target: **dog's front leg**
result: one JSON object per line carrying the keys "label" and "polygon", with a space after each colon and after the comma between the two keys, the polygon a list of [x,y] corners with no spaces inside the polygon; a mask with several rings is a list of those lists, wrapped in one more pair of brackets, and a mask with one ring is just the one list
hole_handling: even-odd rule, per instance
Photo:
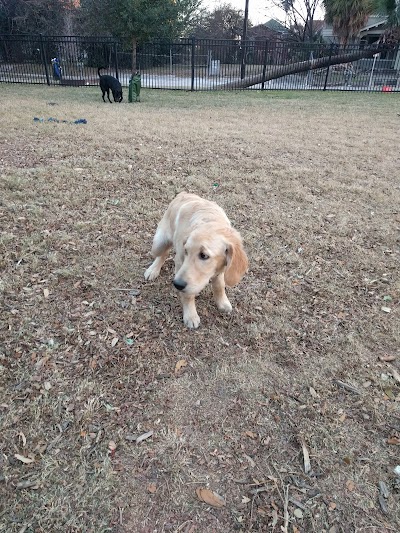
{"label": "dog's front leg", "polygon": [[222,312],[229,313],[232,311],[232,305],[227,297],[225,292],[225,288],[224,273],[221,273],[212,280],[212,289],[215,301],[219,310]]}
{"label": "dog's front leg", "polygon": [[185,325],[189,328],[194,329],[198,328],[200,323],[200,319],[197,313],[195,302],[195,295],[188,295],[181,293],[180,296],[183,309],[183,320]]}

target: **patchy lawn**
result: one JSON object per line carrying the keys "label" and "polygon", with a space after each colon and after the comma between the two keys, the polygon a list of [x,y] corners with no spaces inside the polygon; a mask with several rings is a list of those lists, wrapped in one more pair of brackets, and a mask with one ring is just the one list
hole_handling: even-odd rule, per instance
{"label": "patchy lawn", "polygon": [[[400,479],[392,471],[400,463],[399,178],[400,99],[396,94],[262,93],[195,93],[144,91],[141,104],[103,104],[99,89],[2,85],[0,207],[0,426],[0,531],[9,533],[90,532],[140,533],[177,532],[286,531],[291,533],[390,532],[400,530]],[[172,261],[153,284],[143,281],[155,226],[171,199],[184,189],[218,201],[243,236],[250,261],[250,273],[228,294],[235,309],[230,317],[219,315],[206,290],[198,299],[201,327],[191,332],[183,326],[180,306],[171,283]],[[217,508],[199,500],[195,490],[202,489],[216,492],[226,504]],[[33,122],[34,117],[72,121],[84,117],[88,124]]]}

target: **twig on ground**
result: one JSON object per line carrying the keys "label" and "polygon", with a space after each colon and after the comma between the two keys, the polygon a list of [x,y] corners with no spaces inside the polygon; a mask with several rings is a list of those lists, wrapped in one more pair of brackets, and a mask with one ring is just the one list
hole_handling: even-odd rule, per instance
{"label": "twig on ground", "polygon": [[295,497],[290,496],[289,498],[289,502],[290,502],[297,507],[303,510],[307,509],[306,508],[305,505],[301,503],[301,502],[294,498]]}
{"label": "twig on ground", "polygon": [[138,289],[134,288],[111,288],[110,291],[126,291],[130,292],[135,291],[133,292],[138,293],[134,295],[136,295],[140,294],[140,291]]}
{"label": "twig on ground", "polygon": [[288,509],[288,505],[289,497],[288,493],[289,489],[289,485],[287,485],[284,492],[285,496],[284,501],[284,524],[283,529],[284,533],[288,533],[289,516]]}
{"label": "twig on ground", "polygon": [[334,382],[340,387],[350,392],[352,392],[359,395],[361,394],[359,390],[353,386],[339,380],[335,380]]}

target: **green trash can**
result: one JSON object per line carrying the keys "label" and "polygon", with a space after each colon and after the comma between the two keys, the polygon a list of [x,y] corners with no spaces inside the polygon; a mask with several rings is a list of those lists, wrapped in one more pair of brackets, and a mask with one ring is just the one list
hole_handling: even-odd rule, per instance
{"label": "green trash can", "polygon": [[135,102],[140,102],[141,79],[141,74],[137,71],[136,73],[132,75],[129,81],[129,87],[128,100],[130,103]]}

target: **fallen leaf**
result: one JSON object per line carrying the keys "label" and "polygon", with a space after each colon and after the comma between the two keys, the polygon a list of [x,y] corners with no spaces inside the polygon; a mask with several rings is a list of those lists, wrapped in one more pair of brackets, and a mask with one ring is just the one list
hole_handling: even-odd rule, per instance
{"label": "fallen leaf", "polygon": [[311,395],[313,398],[317,398],[318,397],[318,393],[316,391],[313,387],[309,387],[309,391]]}
{"label": "fallen leaf", "polygon": [[117,446],[115,442],[114,441],[110,441],[108,445],[109,450],[112,452],[114,452],[116,450]]}
{"label": "fallen leaf", "polygon": [[396,358],[395,356],[391,355],[385,355],[383,356],[379,356],[378,359],[383,362],[391,362],[395,360]]}
{"label": "fallen leaf", "polygon": [[278,521],[278,513],[276,509],[274,508],[273,507],[272,514],[272,527],[275,527]]}
{"label": "fallen leaf", "polygon": [[330,502],[329,505],[329,509],[333,511],[334,510],[335,510],[337,506],[334,502]]}
{"label": "fallen leaf", "polygon": [[387,443],[390,445],[400,445],[400,438],[395,436],[393,437],[388,438]]}
{"label": "fallen leaf", "polygon": [[346,420],[346,415],[344,412],[339,418],[338,420],[341,422],[344,422],[345,418]]}
{"label": "fallen leaf", "polygon": [[118,342],[120,340],[116,337],[114,337],[111,342],[111,346],[114,347]]}
{"label": "fallen leaf", "polygon": [[394,379],[399,382],[400,382],[400,375],[396,369],[394,368],[390,368],[390,370]]}
{"label": "fallen leaf", "polygon": [[21,439],[22,443],[22,446],[25,447],[27,442],[26,438],[24,434],[25,433],[19,432],[17,436]]}
{"label": "fallen leaf", "polygon": [[47,298],[49,297],[49,289],[45,288],[43,290],[44,297]]}
{"label": "fallen leaf", "polygon": [[33,458],[23,456],[19,454],[15,454],[14,457],[20,461],[25,464],[29,464],[35,461],[34,460]]}
{"label": "fallen leaf", "polygon": [[302,450],[303,452],[304,470],[307,475],[311,470],[311,465],[309,455],[304,439],[301,439]]}
{"label": "fallen leaf", "polygon": [[196,490],[196,494],[199,500],[212,506],[216,508],[221,508],[226,505],[225,504],[225,500],[220,496],[212,491],[208,489],[202,488],[197,488]]}
{"label": "fallen leaf", "polygon": [[258,436],[255,433],[250,431],[246,431],[245,434],[247,436],[252,439],[254,439]]}
{"label": "fallen leaf", "polygon": [[351,480],[349,480],[346,482],[346,486],[347,490],[352,491],[354,491],[355,487],[355,485],[353,481]]}
{"label": "fallen leaf", "polygon": [[245,454],[244,455],[244,456],[249,463],[252,468],[253,468],[257,465],[256,464],[253,459],[249,456]]}
{"label": "fallen leaf", "polygon": [[37,445],[35,446],[34,451],[36,451],[40,454],[42,454],[46,451],[47,447],[47,443],[44,441],[39,441]]}
{"label": "fallen leaf", "polygon": [[32,489],[38,489],[40,486],[38,481],[26,480],[22,481],[21,481],[16,484],[16,489],[19,490],[31,488]]}
{"label": "fallen leaf", "polygon": [[378,497],[379,502],[381,509],[384,514],[388,514],[388,509],[387,504],[385,498],[381,495],[383,494],[379,494]]}
{"label": "fallen leaf", "polygon": [[252,500],[246,496],[243,496],[241,502],[242,504],[246,504],[250,502]]}
{"label": "fallen leaf", "polygon": [[147,491],[152,494],[156,493],[157,489],[156,484],[154,483],[149,483],[147,487]]}
{"label": "fallen leaf", "polygon": [[136,438],[136,443],[139,443],[149,438],[153,435],[153,431],[149,431],[141,435]]}
{"label": "fallen leaf", "polygon": [[384,306],[383,307],[382,305],[381,310],[386,313],[391,313],[391,308]]}
{"label": "fallen leaf", "polygon": [[295,517],[300,519],[303,518],[303,513],[301,509],[297,508],[296,508],[293,513]]}
{"label": "fallen leaf", "polygon": [[384,392],[385,394],[388,399],[395,400],[395,396],[392,389],[387,387],[387,388],[384,389]]}
{"label": "fallen leaf", "polygon": [[187,360],[183,359],[179,359],[181,360],[178,360],[175,366],[175,374],[177,374],[182,368],[187,366]]}
{"label": "fallen leaf", "polygon": [[389,494],[390,495],[388,487],[385,482],[381,481],[379,481],[379,486],[380,492],[385,499],[389,498]]}

